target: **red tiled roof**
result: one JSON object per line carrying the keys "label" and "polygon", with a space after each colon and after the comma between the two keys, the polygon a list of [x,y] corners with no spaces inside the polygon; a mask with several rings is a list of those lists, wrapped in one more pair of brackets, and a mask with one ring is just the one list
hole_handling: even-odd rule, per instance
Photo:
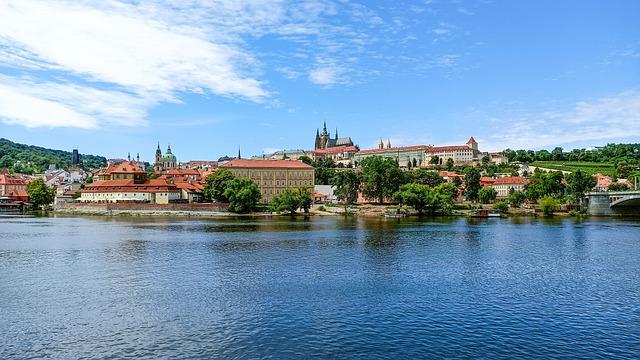
{"label": "red tiled roof", "polygon": [[105,170],[101,172],[101,175],[107,175],[113,173],[145,173],[145,171],[138,167],[134,162],[125,161],[117,164],[110,164]]}
{"label": "red tiled roof", "polygon": [[134,191],[143,192],[168,192],[177,191],[176,185],[169,183],[164,179],[152,179],[140,184],[135,184],[133,179],[122,179],[118,180],[112,180],[98,181],[86,186],[83,192],[93,192],[97,193],[104,192],[130,192]]}
{"label": "red tiled roof", "polygon": [[468,140],[467,144],[477,144],[476,140],[473,137],[473,136]]}
{"label": "red tiled roof", "polygon": [[359,148],[356,146],[338,146],[336,147],[332,147],[325,149],[319,149],[314,151],[315,154],[332,154],[348,152],[358,152]]}
{"label": "red tiled roof", "polygon": [[309,169],[313,169],[313,167],[302,162],[303,161],[287,160],[264,160],[242,159],[236,159],[228,162],[220,166],[226,168],[286,168]]}
{"label": "red tiled roof", "polygon": [[0,174],[0,184],[5,185],[25,185],[28,183],[27,182],[24,178],[16,176],[12,176],[7,174]]}
{"label": "red tiled roof", "polygon": [[453,145],[449,146],[435,146],[430,148],[429,151],[431,153],[446,151],[470,150],[472,150],[471,148],[465,145]]}
{"label": "red tiled roof", "polygon": [[481,177],[480,179],[480,183],[489,185],[495,183],[496,179],[489,177]]}
{"label": "red tiled roof", "polygon": [[380,149],[371,149],[360,151],[359,154],[365,155],[372,154],[388,152],[409,151],[421,150],[425,150],[427,151],[431,148],[430,146],[422,145],[416,145],[414,146],[410,146],[396,147]]}
{"label": "red tiled roof", "polygon": [[200,172],[194,169],[170,169],[172,170],[167,170],[166,173],[168,175],[200,175]]}
{"label": "red tiled roof", "polygon": [[517,176],[510,177],[512,176],[508,177],[503,177],[495,179],[494,185],[525,185],[529,183],[529,180],[523,177]]}
{"label": "red tiled roof", "polygon": [[440,177],[464,177],[464,175],[463,174],[459,174],[455,172],[445,171],[440,171],[439,174]]}

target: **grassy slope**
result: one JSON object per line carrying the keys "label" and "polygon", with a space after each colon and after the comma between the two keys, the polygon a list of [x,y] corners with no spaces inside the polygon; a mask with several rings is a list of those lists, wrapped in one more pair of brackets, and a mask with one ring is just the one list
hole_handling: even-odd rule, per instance
{"label": "grassy slope", "polygon": [[530,165],[538,167],[574,172],[575,171],[580,170],[586,173],[593,174],[599,173],[605,175],[614,176],[616,171],[614,164],[610,163],[581,162],[560,161],[537,161],[530,164]]}

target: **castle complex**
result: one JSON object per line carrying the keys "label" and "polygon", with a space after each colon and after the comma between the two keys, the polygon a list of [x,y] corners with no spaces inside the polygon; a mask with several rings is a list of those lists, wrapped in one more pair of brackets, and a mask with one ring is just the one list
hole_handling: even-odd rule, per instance
{"label": "castle complex", "polygon": [[324,150],[335,147],[346,146],[355,146],[350,137],[339,138],[337,128],[335,134],[335,138],[331,138],[331,137],[327,130],[326,121],[324,124],[322,133],[320,133],[318,128],[317,130],[315,142],[315,146],[314,150]]}

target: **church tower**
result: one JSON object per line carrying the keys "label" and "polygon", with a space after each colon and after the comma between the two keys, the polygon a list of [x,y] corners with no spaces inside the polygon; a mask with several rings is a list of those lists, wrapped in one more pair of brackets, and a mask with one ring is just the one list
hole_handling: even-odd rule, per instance
{"label": "church tower", "polygon": [[320,149],[320,134],[319,129],[317,129],[315,141],[315,144],[314,149],[316,150]]}
{"label": "church tower", "polygon": [[158,164],[160,163],[162,157],[162,153],[161,151],[159,141],[157,147],[155,154],[155,163]]}
{"label": "church tower", "polygon": [[328,141],[330,137],[330,136],[327,130],[326,123],[325,121],[324,123],[323,130],[321,134],[320,135],[320,149],[326,149],[327,147]]}

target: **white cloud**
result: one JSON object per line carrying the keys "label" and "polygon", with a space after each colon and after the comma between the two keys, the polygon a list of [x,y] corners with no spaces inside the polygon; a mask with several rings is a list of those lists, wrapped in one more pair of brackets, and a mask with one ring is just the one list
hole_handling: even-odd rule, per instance
{"label": "white cloud", "polygon": [[10,124],[22,125],[28,127],[68,127],[91,128],[98,127],[101,123],[128,126],[145,124],[146,109],[151,105],[150,100],[120,91],[100,89],[72,84],[66,84],[51,82],[36,82],[31,79],[0,76],[0,121]]}
{"label": "white cloud", "polygon": [[330,87],[338,83],[344,82],[346,80],[344,77],[345,69],[337,65],[329,63],[323,63],[325,64],[320,64],[315,68],[311,70],[309,74],[309,79],[314,83],[326,87]]}
{"label": "white cloud", "polygon": [[596,141],[607,141],[615,139],[634,137],[640,137],[640,91],[630,90],[615,95],[588,101],[582,101],[575,104],[571,110],[559,111],[547,111],[535,114],[530,114],[509,118],[493,118],[486,121],[491,124],[490,128],[492,132],[479,139],[484,143],[483,149],[492,150],[502,150],[506,148],[519,149],[534,149],[581,142]]}

